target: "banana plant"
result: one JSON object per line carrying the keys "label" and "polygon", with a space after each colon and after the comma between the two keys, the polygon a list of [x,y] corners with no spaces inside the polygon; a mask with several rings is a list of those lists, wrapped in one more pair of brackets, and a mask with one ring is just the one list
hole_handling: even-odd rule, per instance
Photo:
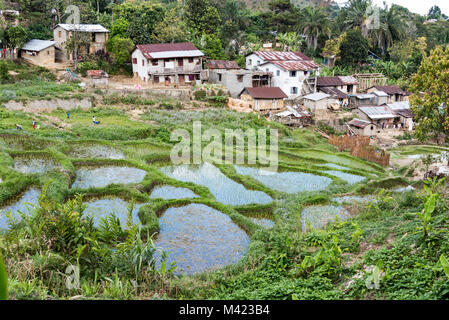
{"label": "banana plant", "polygon": [[7,300],[8,298],[7,278],[6,270],[3,262],[1,254],[0,255],[0,300]]}

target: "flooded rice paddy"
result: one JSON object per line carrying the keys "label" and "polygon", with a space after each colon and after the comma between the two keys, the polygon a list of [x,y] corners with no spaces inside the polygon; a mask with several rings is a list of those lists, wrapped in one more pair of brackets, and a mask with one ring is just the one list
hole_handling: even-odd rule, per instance
{"label": "flooded rice paddy", "polygon": [[230,264],[238,262],[246,253],[248,249],[250,241],[248,235],[227,216],[221,212],[204,205],[198,204],[192,204],[187,206],[176,208],[170,208],[159,218],[160,232],[158,238],[155,242],[156,247],[170,253],[168,260],[169,263],[174,261],[178,264],[175,274],[192,274],[209,270],[218,269]]}
{"label": "flooded rice paddy", "polygon": [[241,175],[248,175],[259,181],[261,183],[271,189],[292,194],[305,191],[317,191],[326,189],[332,182],[332,179],[322,176],[299,172],[272,172],[255,168],[234,165],[237,173]]}
{"label": "flooded rice paddy", "polygon": [[27,191],[22,195],[18,201],[12,204],[2,208],[0,208],[0,229],[8,229],[8,220],[7,215],[11,214],[12,219],[17,222],[20,221],[20,217],[19,212],[28,215],[32,213],[33,205],[37,205],[39,201],[40,191],[36,189],[32,188]]}
{"label": "flooded rice paddy", "polygon": [[225,175],[216,167],[209,163],[204,163],[204,164],[197,166],[180,165],[161,168],[161,171],[168,176],[175,179],[186,182],[190,182],[207,187],[215,197],[217,201],[227,205],[267,204],[273,201],[273,199],[265,193],[260,191],[248,190],[242,185],[232,180]]}
{"label": "flooded rice paddy", "polygon": [[25,174],[29,174],[42,173],[58,169],[62,169],[62,167],[59,163],[52,159],[35,157],[36,158],[20,157],[16,157],[14,160],[14,169],[20,172]]}
{"label": "flooded rice paddy", "polygon": [[96,158],[103,159],[125,159],[124,153],[110,146],[102,145],[75,145],[70,151],[68,155],[73,158],[88,158],[92,159]]}
{"label": "flooded rice paddy", "polygon": [[340,220],[344,220],[350,218],[349,212],[341,206],[336,206],[329,205],[325,206],[314,206],[306,207],[301,213],[301,226],[303,231],[310,229],[322,229],[326,227],[330,223],[335,222],[336,216]]}
{"label": "flooded rice paddy", "polygon": [[267,229],[274,227],[275,223],[273,220],[265,218],[249,218],[252,222]]}
{"label": "flooded rice paddy", "polygon": [[72,186],[74,188],[86,189],[92,187],[100,188],[105,187],[110,184],[129,184],[142,182],[148,172],[137,168],[129,167],[109,166],[111,167],[100,167],[96,168],[88,167],[82,167],[76,170],[76,179]]}
{"label": "flooded rice paddy", "polygon": [[[101,219],[110,216],[111,213],[115,215],[120,221],[122,228],[126,226],[129,203],[119,198],[109,198],[105,199],[93,200],[86,203],[86,208],[84,212],[85,216],[92,216],[95,226],[99,226]],[[140,207],[144,204],[135,203],[132,212],[133,224],[141,223],[139,218],[138,214]]]}
{"label": "flooded rice paddy", "polygon": [[355,184],[363,181],[366,180],[366,177],[352,174],[350,174],[334,170],[336,171],[323,171],[326,173],[337,177],[345,181],[350,184]]}
{"label": "flooded rice paddy", "polygon": [[162,186],[158,187],[155,187],[150,196],[151,199],[157,198],[166,199],[164,200],[177,199],[198,198],[199,196],[195,194],[192,190],[186,188],[182,188],[169,186]]}

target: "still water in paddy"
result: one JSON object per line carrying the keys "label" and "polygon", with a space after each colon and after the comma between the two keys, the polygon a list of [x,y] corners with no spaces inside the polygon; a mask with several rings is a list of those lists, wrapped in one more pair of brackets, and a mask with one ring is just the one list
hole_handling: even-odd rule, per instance
{"label": "still water in paddy", "polygon": [[246,167],[234,165],[237,173],[241,175],[249,175],[271,189],[292,194],[293,193],[308,191],[313,191],[324,190],[332,183],[332,179],[322,176],[299,172],[271,172],[250,167]]}
{"label": "still water in paddy", "polygon": [[106,159],[125,159],[124,153],[110,146],[102,145],[76,145],[69,151],[69,156],[73,158],[82,158],[99,159],[97,158]]}
{"label": "still water in paddy", "polygon": [[304,231],[309,228],[317,229],[321,229],[325,228],[327,224],[335,221],[337,215],[339,220],[344,220],[350,217],[350,213],[341,206],[335,206],[329,205],[327,206],[314,206],[306,207],[301,213],[301,222],[302,230]]}
{"label": "still water in paddy", "polygon": [[274,227],[275,223],[274,221],[269,219],[263,218],[249,218],[252,222],[267,229]]}
{"label": "still water in paddy", "polygon": [[367,178],[362,176],[351,174],[346,173],[339,171],[325,171],[327,174],[335,176],[349,183],[350,184],[355,184],[365,180]]}
{"label": "still water in paddy", "polygon": [[[126,226],[128,208],[130,204],[119,198],[111,198],[107,199],[94,200],[86,203],[86,208],[84,212],[84,215],[93,217],[94,223],[97,227],[99,225],[101,218],[107,217],[112,213],[120,220],[122,227]],[[133,209],[132,215],[133,219],[133,223],[136,224],[140,222],[138,214],[140,207],[144,204],[135,203]]]}
{"label": "still water in paddy", "polygon": [[57,169],[61,169],[62,168],[60,164],[53,160],[45,158],[28,158],[18,157],[14,159],[14,169],[22,173],[27,174],[42,173]]}
{"label": "still water in paddy", "polygon": [[[170,253],[167,263],[177,262],[177,268],[174,274],[191,274],[208,270],[218,269],[230,264],[238,262],[246,253],[249,246],[250,240],[247,234],[239,227],[226,215],[216,210],[201,204],[192,204],[187,206],[176,208],[170,208],[163,214],[159,220],[160,230],[159,236],[155,242],[156,247]],[[156,264],[160,264],[159,257]]]}
{"label": "still water in paddy", "polygon": [[205,163],[198,166],[181,165],[179,166],[173,166],[161,168],[161,171],[168,176],[175,179],[186,182],[190,182],[207,187],[215,197],[217,201],[227,205],[265,204],[273,201],[272,198],[265,193],[260,191],[248,190],[242,185],[232,180],[225,175],[216,167],[209,163]]}
{"label": "still water in paddy", "polygon": [[195,194],[192,190],[186,188],[182,188],[169,186],[162,186],[158,187],[155,187],[150,196],[151,199],[157,198],[166,199],[164,200],[177,199],[198,198],[199,196]]}
{"label": "still water in paddy", "polygon": [[36,189],[32,188],[23,194],[19,201],[10,205],[0,209],[0,229],[8,229],[8,221],[6,217],[7,213],[11,212],[13,217],[16,222],[20,221],[19,211],[27,215],[31,214],[32,208],[33,210],[33,205],[37,205],[39,201],[40,191]]}
{"label": "still water in paddy", "polygon": [[128,167],[109,166],[111,167],[100,167],[96,168],[88,167],[82,167],[76,170],[76,179],[71,188],[77,188],[86,189],[92,187],[96,187],[98,188],[105,187],[110,184],[124,184],[137,183],[142,182],[147,173],[146,171],[140,169]]}

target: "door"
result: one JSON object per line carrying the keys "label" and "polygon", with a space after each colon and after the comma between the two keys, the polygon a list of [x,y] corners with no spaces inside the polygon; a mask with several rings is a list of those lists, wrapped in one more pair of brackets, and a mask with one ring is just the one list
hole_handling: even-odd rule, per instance
{"label": "door", "polygon": [[181,86],[185,85],[185,75],[179,75],[179,83]]}
{"label": "door", "polygon": [[182,59],[178,59],[178,65],[179,67],[183,67],[183,61],[185,61],[181,58]]}
{"label": "door", "polygon": [[168,86],[170,85],[171,81],[170,82],[170,77],[165,77],[165,85]]}

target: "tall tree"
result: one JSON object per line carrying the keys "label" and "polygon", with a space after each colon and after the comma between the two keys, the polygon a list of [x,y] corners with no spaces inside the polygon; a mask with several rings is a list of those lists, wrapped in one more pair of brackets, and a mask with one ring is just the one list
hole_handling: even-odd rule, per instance
{"label": "tall tree", "polygon": [[417,125],[415,133],[418,139],[423,141],[429,138],[436,138],[441,143],[448,142],[449,132],[449,71],[449,47],[445,49],[439,47],[432,51],[429,57],[424,59],[417,73],[412,79],[409,90],[413,93],[410,98],[411,107],[414,114]]}
{"label": "tall tree", "polygon": [[186,8],[185,12],[185,16],[191,28],[195,30],[200,34],[204,33],[209,34],[216,33],[221,22],[221,20],[218,11],[215,7],[212,7],[209,0],[185,0],[185,4]]}
{"label": "tall tree", "polygon": [[342,14],[344,18],[343,22],[348,29],[355,28],[360,28],[363,36],[367,37],[369,32],[369,28],[372,17],[369,16],[370,11],[369,8],[372,7],[372,0],[349,0],[346,4],[342,11]]}
{"label": "tall tree", "polygon": [[339,65],[350,65],[355,66],[361,63],[366,62],[368,56],[369,46],[368,40],[364,37],[360,30],[356,29],[353,29],[348,31],[341,42],[340,47],[340,56]]}
{"label": "tall tree", "polygon": [[22,47],[25,43],[27,39],[27,33],[25,29],[20,25],[16,25],[18,26],[12,26],[7,29],[7,40],[8,46],[11,51],[16,50],[17,54]]}
{"label": "tall tree", "polygon": [[326,33],[330,39],[330,35],[329,20],[328,15],[323,8],[314,8],[309,6],[302,10],[300,16],[300,20],[299,24],[301,32],[306,36],[308,49],[313,48],[313,51],[317,49],[319,34]]}

